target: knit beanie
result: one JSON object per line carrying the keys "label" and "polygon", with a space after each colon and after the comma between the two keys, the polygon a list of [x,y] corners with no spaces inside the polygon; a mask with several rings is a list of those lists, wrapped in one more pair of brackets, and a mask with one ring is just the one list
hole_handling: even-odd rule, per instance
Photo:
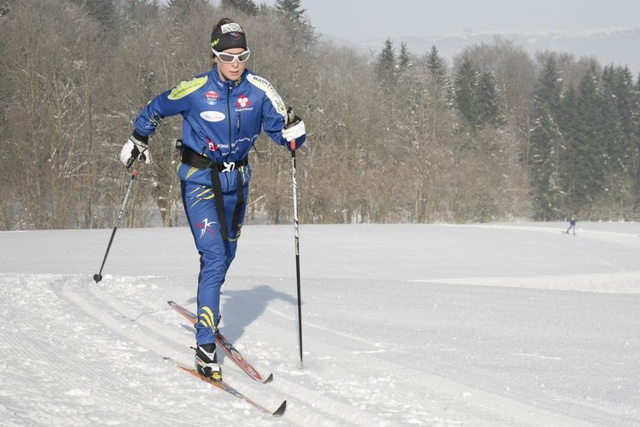
{"label": "knit beanie", "polygon": [[245,34],[242,28],[238,23],[230,22],[231,23],[226,23],[216,27],[211,34],[211,45],[214,50],[218,52],[221,52],[231,48],[242,48],[247,49],[247,46]]}

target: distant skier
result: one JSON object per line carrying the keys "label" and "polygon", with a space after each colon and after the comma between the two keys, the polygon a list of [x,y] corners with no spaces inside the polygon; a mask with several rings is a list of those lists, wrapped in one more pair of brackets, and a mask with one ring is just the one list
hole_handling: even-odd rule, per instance
{"label": "distant skier", "polygon": [[575,231],[577,220],[575,212],[571,217],[569,227],[566,232],[568,235],[572,229],[574,236],[576,233]]}

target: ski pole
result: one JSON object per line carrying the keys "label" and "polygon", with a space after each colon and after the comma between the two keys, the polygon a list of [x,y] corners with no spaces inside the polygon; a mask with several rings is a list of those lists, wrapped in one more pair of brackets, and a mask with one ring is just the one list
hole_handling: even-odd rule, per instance
{"label": "ski pole", "polygon": [[131,174],[130,179],[127,190],[114,227],[103,259],[102,264],[98,273],[94,274],[93,278],[97,284],[99,282],[102,280],[102,271],[103,269],[112,244],[113,240],[129,199],[132,190],[133,184],[138,174],[137,170],[134,166],[134,169]]}
{"label": "ski pole", "polygon": [[[299,354],[301,367],[303,367],[303,355],[302,332],[302,320],[301,297],[300,261],[299,240],[299,227],[297,203],[297,184],[296,173],[297,169],[296,162],[296,142],[294,140],[290,142],[292,161],[292,182],[293,204],[294,228],[294,238],[295,248],[296,266],[297,288],[298,329],[299,347]],[[292,122],[294,118],[293,110],[290,106],[287,111],[288,119],[288,123]]]}

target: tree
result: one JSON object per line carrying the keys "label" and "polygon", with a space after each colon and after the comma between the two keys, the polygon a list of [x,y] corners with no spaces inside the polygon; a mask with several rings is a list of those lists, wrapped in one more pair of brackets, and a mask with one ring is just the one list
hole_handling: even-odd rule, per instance
{"label": "tree", "polygon": [[89,16],[97,20],[101,25],[103,31],[107,33],[113,29],[116,21],[116,7],[113,0],[73,0],[73,2],[81,6],[85,9]]}
{"label": "tree", "polygon": [[440,96],[452,99],[452,90],[448,76],[448,72],[446,62],[440,55],[435,45],[433,45],[430,51],[425,57],[426,67],[433,80],[435,81],[441,92]]}
{"label": "tree", "polygon": [[234,10],[247,15],[254,16],[258,14],[258,8],[252,0],[222,0],[221,4],[224,7],[230,8]]}
{"label": "tree", "polygon": [[275,9],[284,20],[284,27],[289,35],[290,39],[289,45],[301,48],[307,47],[314,39],[314,29],[305,17],[306,10],[301,8],[301,0],[276,0]]}
{"label": "tree", "polygon": [[398,72],[400,73],[407,72],[408,68],[412,66],[410,54],[409,53],[406,45],[403,41],[400,47],[400,52],[398,56]]}
{"label": "tree", "polygon": [[283,13],[289,17],[292,21],[301,23],[304,22],[304,14],[306,10],[301,8],[301,0],[276,0],[275,8],[279,12]]}
{"label": "tree", "polygon": [[574,178],[576,185],[570,199],[576,210],[580,210],[592,204],[602,193],[604,189],[606,143],[603,139],[602,129],[600,125],[603,112],[599,77],[595,64],[592,64],[578,85],[576,117],[578,125],[575,136],[575,144],[570,154],[573,158],[571,174]]}
{"label": "tree", "polygon": [[541,220],[550,220],[556,218],[558,214],[562,190],[559,172],[562,135],[556,120],[562,87],[559,73],[554,57],[549,57],[541,73],[533,94],[533,123],[530,139],[529,163],[536,210],[535,217]]}
{"label": "tree", "polygon": [[462,57],[461,62],[456,71],[454,79],[454,105],[463,122],[474,132],[478,129],[480,113],[476,97],[479,72],[478,68],[473,64],[469,56],[467,55]]}
{"label": "tree", "polygon": [[633,153],[633,165],[631,173],[634,184],[634,210],[638,210],[640,207],[640,74],[631,89],[632,120],[633,132],[631,142],[631,149]]}
{"label": "tree", "polygon": [[0,18],[1,18],[9,13],[10,7],[9,2],[11,1],[9,0],[0,0]]}
{"label": "tree", "polygon": [[576,138],[579,126],[578,121],[578,97],[577,92],[573,84],[569,84],[561,95],[556,116],[556,122],[561,133],[562,137],[562,144],[560,150],[559,180],[561,183],[563,194],[562,212],[557,212],[566,214],[577,211],[578,208],[573,197],[579,184],[577,177],[573,175],[577,167],[577,160],[574,155],[577,145]]}
{"label": "tree", "polygon": [[179,20],[191,14],[193,11],[200,10],[208,6],[208,0],[168,0],[167,3],[169,11],[178,17]]}
{"label": "tree", "polygon": [[487,125],[497,126],[503,122],[500,112],[499,95],[495,78],[492,72],[488,71],[484,71],[479,74],[475,92],[475,98],[478,105],[478,123],[480,126]]}
{"label": "tree", "polygon": [[622,67],[606,66],[601,75],[602,104],[601,125],[603,140],[606,145],[605,164],[605,191],[600,202],[601,208],[621,211],[630,210],[633,204],[633,191],[634,183],[632,169],[633,171],[634,151],[633,106],[632,97],[633,79],[628,69]]}
{"label": "tree", "polygon": [[438,82],[445,77],[446,73],[446,67],[444,59],[440,55],[435,45],[433,45],[430,51],[426,57],[427,68],[433,77],[434,76]]}
{"label": "tree", "polygon": [[392,41],[388,38],[384,43],[384,46],[381,52],[377,56],[375,64],[376,74],[381,85],[388,88],[395,86],[397,78],[396,60],[396,56]]}

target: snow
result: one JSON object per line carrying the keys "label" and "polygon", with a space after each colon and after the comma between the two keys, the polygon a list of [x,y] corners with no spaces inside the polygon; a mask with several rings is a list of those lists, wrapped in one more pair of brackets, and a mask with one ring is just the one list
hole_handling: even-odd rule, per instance
{"label": "snow", "polygon": [[219,426],[634,426],[640,425],[640,310],[640,223],[578,223],[577,236],[564,234],[567,223],[463,225],[300,225],[304,367],[300,366],[293,226],[245,226],[236,258],[223,289],[222,330],[262,373],[274,372],[274,381],[267,385],[257,384],[228,361],[222,366],[226,381],[273,411],[284,398],[289,402],[284,418],[265,416],[245,403],[175,368],[164,356],[192,364],[193,328],[165,302],[172,299],[194,311],[198,258],[188,229],[118,229],[99,284],[91,278],[98,271],[112,230],[81,230],[0,232],[0,426]]}

